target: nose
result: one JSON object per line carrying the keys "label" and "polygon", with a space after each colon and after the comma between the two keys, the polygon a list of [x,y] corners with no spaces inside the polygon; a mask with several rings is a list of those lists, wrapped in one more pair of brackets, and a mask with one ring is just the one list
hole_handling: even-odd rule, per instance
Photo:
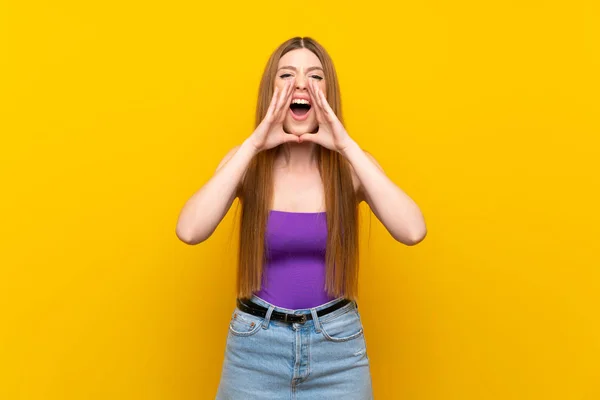
{"label": "nose", "polygon": [[301,73],[299,77],[298,75],[296,78],[296,88],[299,89],[306,89],[306,81],[304,77],[303,77]]}

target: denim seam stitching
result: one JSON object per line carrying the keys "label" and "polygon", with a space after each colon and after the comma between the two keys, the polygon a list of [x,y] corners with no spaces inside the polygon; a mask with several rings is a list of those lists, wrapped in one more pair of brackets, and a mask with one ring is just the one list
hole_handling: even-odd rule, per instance
{"label": "denim seam stitching", "polygon": [[244,332],[236,331],[230,324],[229,328],[232,333],[237,336],[244,336],[242,337],[250,336],[256,333],[261,329],[261,325],[256,325],[258,326],[254,327],[252,331]]}
{"label": "denim seam stitching", "polygon": [[358,332],[346,337],[339,338],[330,336],[325,329],[322,329],[322,332],[326,338],[334,342],[342,342],[351,340],[356,338],[363,334],[364,332],[363,328],[361,328]]}

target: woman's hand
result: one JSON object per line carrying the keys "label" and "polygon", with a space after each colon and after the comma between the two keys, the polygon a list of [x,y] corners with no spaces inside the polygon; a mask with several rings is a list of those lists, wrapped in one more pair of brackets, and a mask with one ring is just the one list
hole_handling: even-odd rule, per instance
{"label": "woman's hand", "polygon": [[291,102],[292,95],[295,85],[295,80],[289,79],[280,91],[276,86],[271,102],[264,118],[259,125],[248,139],[257,152],[267,150],[288,142],[292,142],[299,143],[299,136],[287,133],[283,129],[283,123]]}
{"label": "woman's hand", "polygon": [[299,136],[301,142],[313,142],[327,148],[341,153],[353,143],[353,141],[329,105],[325,96],[318,86],[317,83],[311,80],[309,83],[309,94],[311,98],[311,102],[315,110],[318,124],[318,131],[315,133],[309,133]]}

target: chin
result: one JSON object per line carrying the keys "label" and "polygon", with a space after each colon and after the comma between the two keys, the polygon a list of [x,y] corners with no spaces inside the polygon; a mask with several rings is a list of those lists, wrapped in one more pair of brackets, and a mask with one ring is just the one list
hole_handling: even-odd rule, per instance
{"label": "chin", "polygon": [[285,132],[299,136],[306,133],[314,133],[318,128],[318,124],[314,121],[306,120],[308,121],[301,121],[301,122],[293,120],[286,120],[283,127]]}

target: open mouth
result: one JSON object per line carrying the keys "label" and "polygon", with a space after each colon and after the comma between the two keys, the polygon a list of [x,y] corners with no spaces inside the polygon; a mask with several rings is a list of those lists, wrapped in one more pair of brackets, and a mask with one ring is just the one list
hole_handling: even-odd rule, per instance
{"label": "open mouth", "polygon": [[310,104],[307,100],[301,99],[293,99],[290,105],[290,110],[293,118],[297,120],[302,120],[306,119],[311,108]]}

